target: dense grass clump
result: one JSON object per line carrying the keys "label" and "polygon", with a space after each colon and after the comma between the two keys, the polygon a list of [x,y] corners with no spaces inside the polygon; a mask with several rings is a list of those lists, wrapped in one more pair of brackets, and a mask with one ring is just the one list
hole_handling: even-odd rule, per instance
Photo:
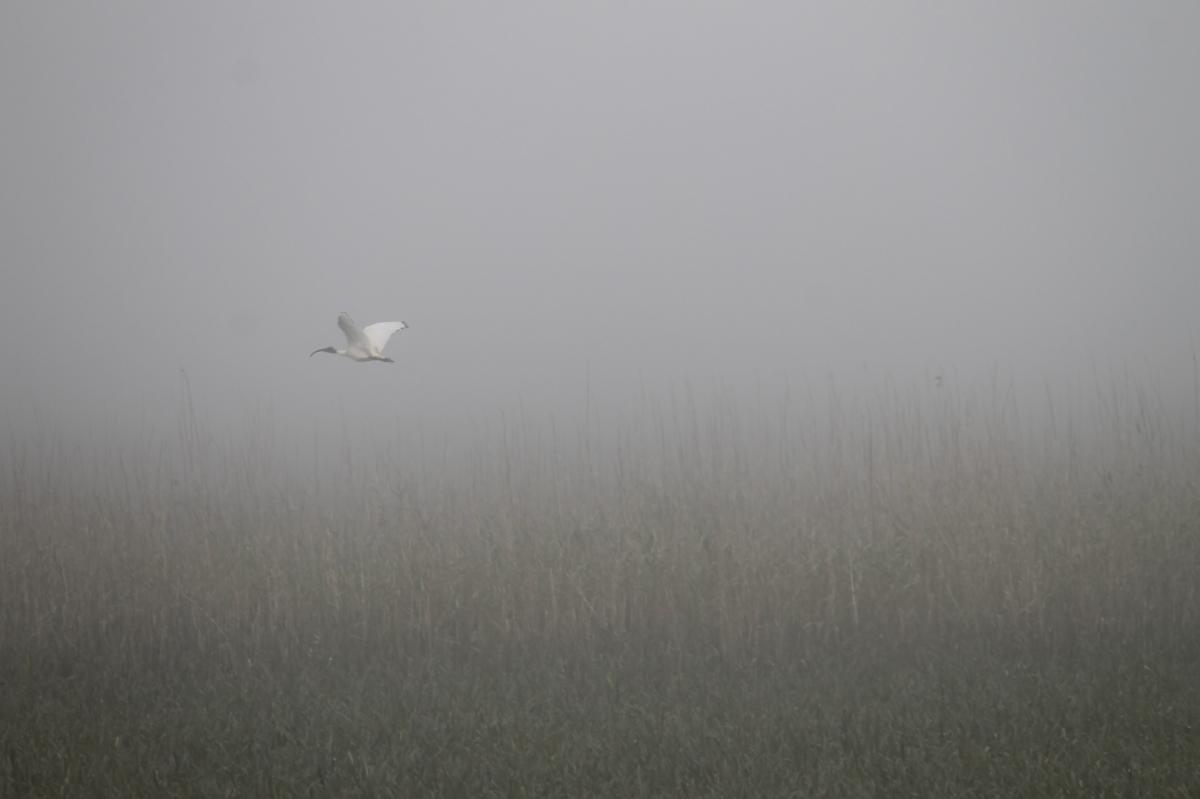
{"label": "dense grass clump", "polygon": [[82,445],[50,435],[13,434],[0,467],[0,795],[445,796],[1192,796],[1200,794],[1200,445],[1196,424],[1131,388],[1027,408],[999,391],[975,396],[945,389],[905,394],[891,389],[869,396],[748,403],[720,393],[701,407],[690,393],[570,427],[521,415],[435,445],[408,428],[352,446],[353,432],[303,458],[268,418],[229,439],[184,413],[176,435]]}

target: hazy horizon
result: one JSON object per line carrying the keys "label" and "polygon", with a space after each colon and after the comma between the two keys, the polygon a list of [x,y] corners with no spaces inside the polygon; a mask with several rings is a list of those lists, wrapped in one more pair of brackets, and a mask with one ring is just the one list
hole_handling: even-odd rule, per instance
{"label": "hazy horizon", "polygon": [[[185,372],[199,406],[224,414],[262,406],[296,421],[360,412],[368,419],[490,413],[522,403],[549,409],[620,400],[683,385],[779,388],[834,377],[919,382],[939,373],[973,384],[997,374],[1037,383],[1132,371],[1191,401],[1197,340],[1200,103],[1195,98],[1200,10],[1193,5],[1056,7],[1032,3],[936,7],[677,4],[472,7],[367,5],[304,8],[281,3],[179,6],[7,4],[0,13],[0,90],[7,124],[0,145],[0,257],[6,265],[0,331],[7,343],[0,393],[5,425],[24,426],[35,412],[57,424],[175,413]],[[313,348],[342,342],[334,318],[345,309],[360,323],[403,318],[413,326],[390,344],[394,366],[306,357]]]}

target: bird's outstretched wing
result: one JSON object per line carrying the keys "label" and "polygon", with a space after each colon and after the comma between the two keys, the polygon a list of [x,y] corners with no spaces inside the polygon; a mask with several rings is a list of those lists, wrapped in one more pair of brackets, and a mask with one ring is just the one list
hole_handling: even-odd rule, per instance
{"label": "bird's outstretched wing", "polygon": [[362,331],[375,354],[381,354],[390,337],[396,332],[408,328],[407,324],[401,320],[393,322],[379,322],[366,326]]}
{"label": "bird's outstretched wing", "polygon": [[343,312],[338,316],[337,323],[346,336],[348,344],[352,345],[368,346],[368,340],[364,335],[364,331],[359,328],[347,313]]}

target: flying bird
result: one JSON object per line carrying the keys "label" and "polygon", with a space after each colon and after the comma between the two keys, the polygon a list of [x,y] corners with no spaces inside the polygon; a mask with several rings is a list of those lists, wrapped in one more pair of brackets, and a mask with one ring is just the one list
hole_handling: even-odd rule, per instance
{"label": "flying bird", "polygon": [[360,329],[346,312],[342,312],[338,317],[337,323],[347,338],[347,345],[345,349],[336,349],[333,345],[310,352],[310,357],[321,352],[342,355],[358,362],[377,361],[393,363],[393,358],[383,357],[382,352],[393,333],[408,328],[407,322],[399,321],[374,323]]}

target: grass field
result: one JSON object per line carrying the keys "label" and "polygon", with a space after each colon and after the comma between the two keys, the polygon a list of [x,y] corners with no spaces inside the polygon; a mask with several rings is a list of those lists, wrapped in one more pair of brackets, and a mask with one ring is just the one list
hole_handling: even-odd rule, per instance
{"label": "grass field", "polygon": [[1171,411],[1150,391],[1121,384],[1023,402],[1003,390],[903,389],[746,399],[720,391],[699,398],[688,390],[568,424],[519,412],[447,438],[397,423],[306,448],[266,416],[231,432],[183,410],[176,430],[79,443],[47,431],[11,433],[0,462],[0,796],[1200,796],[1200,430],[1191,413]]}

